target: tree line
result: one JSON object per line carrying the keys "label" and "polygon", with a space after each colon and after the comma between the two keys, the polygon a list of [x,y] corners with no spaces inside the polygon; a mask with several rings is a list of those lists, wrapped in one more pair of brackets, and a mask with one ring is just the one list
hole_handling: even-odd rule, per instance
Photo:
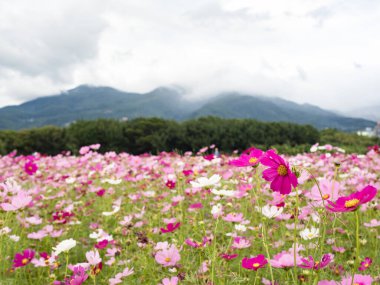
{"label": "tree line", "polygon": [[181,122],[156,118],[140,118],[127,121],[121,121],[110,119],[101,119],[89,121],[77,121],[66,127],[47,126],[39,128],[16,131],[4,130],[0,132],[0,153],[5,154],[17,150],[19,154],[29,154],[35,152],[50,155],[55,155],[67,150],[77,154],[81,146],[89,145],[97,143],[101,144],[100,152],[114,151],[135,154],[150,153],[154,154],[163,151],[176,151],[182,153],[186,151],[197,151],[202,147],[214,144],[223,152],[230,153],[236,150],[243,150],[253,146],[265,149],[275,147],[284,153],[293,153],[307,151],[315,142],[328,143],[323,141],[326,136],[333,140],[335,145],[339,145],[339,140],[345,140],[362,150],[368,145],[374,144],[373,139],[354,145],[357,139],[354,135],[343,134],[334,130],[326,131],[320,131],[309,125],[301,125],[283,122],[261,122],[251,119],[224,119],[216,117],[203,117]]}

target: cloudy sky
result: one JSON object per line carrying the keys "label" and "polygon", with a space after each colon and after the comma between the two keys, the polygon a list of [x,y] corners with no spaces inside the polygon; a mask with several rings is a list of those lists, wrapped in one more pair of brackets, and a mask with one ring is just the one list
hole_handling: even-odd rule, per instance
{"label": "cloudy sky", "polygon": [[255,94],[283,97],[298,102],[307,102],[331,109],[342,110],[380,103],[380,1],[376,0],[177,0],[17,0],[0,0],[0,106],[20,103],[41,96],[58,93],[81,84],[106,85],[128,91],[145,92],[163,85],[181,85],[193,97],[209,95],[221,91],[233,90]]}

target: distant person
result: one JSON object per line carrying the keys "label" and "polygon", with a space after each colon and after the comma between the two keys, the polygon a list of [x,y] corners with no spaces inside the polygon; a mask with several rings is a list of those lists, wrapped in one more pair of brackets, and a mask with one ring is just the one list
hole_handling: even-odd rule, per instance
{"label": "distant person", "polygon": [[216,157],[220,157],[220,154],[218,148],[215,148],[214,152],[214,156]]}

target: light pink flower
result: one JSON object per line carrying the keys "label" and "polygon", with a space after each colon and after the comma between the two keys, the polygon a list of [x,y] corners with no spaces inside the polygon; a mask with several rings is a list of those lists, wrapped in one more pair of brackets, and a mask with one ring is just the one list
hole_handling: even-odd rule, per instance
{"label": "light pink flower", "polygon": [[155,259],[157,262],[165,267],[171,266],[175,266],[180,259],[180,255],[179,252],[175,246],[174,244],[167,249],[164,249],[160,251],[157,252],[155,256]]}

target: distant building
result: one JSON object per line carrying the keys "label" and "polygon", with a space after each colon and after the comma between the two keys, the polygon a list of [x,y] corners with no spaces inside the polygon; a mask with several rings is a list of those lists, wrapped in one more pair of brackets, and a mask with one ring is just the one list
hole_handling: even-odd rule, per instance
{"label": "distant building", "polygon": [[357,134],[361,136],[372,137],[380,137],[380,121],[379,121],[376,126],[372,129],[373,128],[368,127],[364,130],[358,131]]}
{"label": "distant building", "polygon": [[380,137],[380,121],[379,121],[373,130],[373,135],[376,137]]}
{"label": "distant building", "polygon": [[365,130],[357,131],[357,135],[362,136],[370,137],[374,137],[374,130],[372,128],[368,127]]}

